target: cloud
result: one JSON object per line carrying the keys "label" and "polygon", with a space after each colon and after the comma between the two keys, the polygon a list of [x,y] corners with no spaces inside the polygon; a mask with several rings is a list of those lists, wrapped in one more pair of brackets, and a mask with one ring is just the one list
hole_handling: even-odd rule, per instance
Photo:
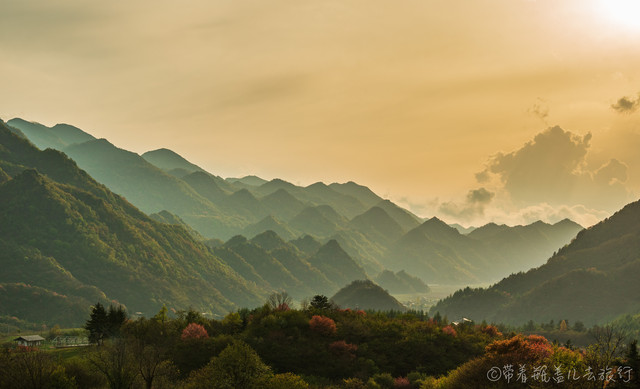
{"label": "cloud", "polygon": [[611,105],[611,108],[615,110],[616,112],[624,114],[632,114],[640,108],[640,94],[639,92],[638,97],[635,101],[632,97],[625,96],[619,99],[616,103]]}
{"label": "cloud", "polygon": [[536,103],[534,103],[532,107],[527,110],[528,113],[542,120],[546,125],[549,114],[549,108],[544,99],[538,98]]}
{"label": "cloud", "polygon": [[476,175],[479,182],[485,183],[496,176],[501,187],[515,204],[522,206],[544,203],[553,205],[576,204],[583,204],[587,207],[608,210],[615,210],[629,199],[629,192],[625,186],[627,175],[627,165],[613,158],[596,169],[588,169],[586,158],[592,137],[590,132],[583,136],[576,135],[555,125],[540,133],[518,150],[508,153],[498,153],[489,159],[485,170]]}
{"label": "cloud", "polygon": [[452,201],[441,203],[438,209],[440,213],[453,217],[459,221],[469,222],[479,217],[484,216],[486,206],[491,202],[495,195],[495,193],[489,191],[483,187],[469,191],[466,197],[466,201],[461,204]]}
{"label": "cloud", "polygon": [[480,189],[470,190],[467,196],[467,202],[471,204],[489,204],[495,195],[496,194],[489,191],[484,188],[478,188]]}

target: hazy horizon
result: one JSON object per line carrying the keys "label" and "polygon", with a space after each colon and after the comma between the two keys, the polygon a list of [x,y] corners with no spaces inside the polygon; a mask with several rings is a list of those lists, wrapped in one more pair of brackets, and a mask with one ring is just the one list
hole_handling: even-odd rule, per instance
{"label": "hazy horizon", "polygon": [[460,1],[353,2],[271,1],[210,2],[201,0],[179,5],[165,1],[128,4],[90,3],[68,0],[46,2],[7,0],[0,14],[0,83],[0,116],[4,121],[17,117],[51,126],[65,122],[136,153],[167,147],[212,173],[228,178],[255,175],[266,179],[281,178],[299,185],[354,181],[424,217],[436,216],[448,222],[475,226],[489,222],[520,224],[540,219],[551,223],[567,217],[588,227],[640,196],[640,51],[640,7],[629,1],[482,0],[471,3]]}

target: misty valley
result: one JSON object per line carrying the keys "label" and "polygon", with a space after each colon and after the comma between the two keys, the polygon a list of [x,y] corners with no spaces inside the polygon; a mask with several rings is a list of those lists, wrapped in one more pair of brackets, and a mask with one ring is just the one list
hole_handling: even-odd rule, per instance
{"label": "misty valley", "polygon": [[423,218],[355,182],[301,186],[279,179],[266,180],[255,175],[223,179],[165,147],[138,155],[68,124],[48,126],[18,118],[0,124],[0,388],[492,388],[497,387],[640,388],[640,357],[637,349],[640,327],[640,201],[630,203],[588,229],[568,218],[550,224],[540,220],[525,225],[487,224],[472,227],[450,224],[436,217]]}

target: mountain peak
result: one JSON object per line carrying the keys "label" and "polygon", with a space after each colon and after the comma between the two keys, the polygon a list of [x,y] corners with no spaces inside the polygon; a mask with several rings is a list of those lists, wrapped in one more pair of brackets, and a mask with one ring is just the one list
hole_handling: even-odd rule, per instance
{"label": "mountain peak", "polygon": [[384,289],[372,281],[368,280],[356,280],[344,287],[334,295],[331,299],[342,308],[377,310],[383,311],[396,310],[404,311],[407,309],[398,300],[393,297]]}
{"label": "mountain peak", "polygon": [[272,230],[268,230],[252,238],[250,242],[259,246],[268,251],[270,251],[276,248],[286,245],[286,243],[277,233]]}
{"label": "mountain peak", "polygon": [[190,162],[176,152],[166,148],[158,149],[146,152],[141,155],[146,161],[159,168],[166,171],[177,169],[183,169],[190,173],[198,171],[203,172],[205,171],[198,166]]}
{"label": "mountain peak", "polygon": [[561,226],[576,227],[583,228],[581,225],[568,218],[566,218],[552,225],[555,226]]}

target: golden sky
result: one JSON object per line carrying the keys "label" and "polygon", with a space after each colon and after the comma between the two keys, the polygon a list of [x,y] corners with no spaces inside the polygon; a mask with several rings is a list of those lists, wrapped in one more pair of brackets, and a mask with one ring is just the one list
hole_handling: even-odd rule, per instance
{"label": "golden sky", "polygon": [[270,0],[223,0],[101,2],[81,0],[1,0],[0,11],[0,119],[19,117],[49,125],[63,122],[77,126],[120,147],[140,153],[162,147],[170,148],[211,172],[225,177],[255,174],[267,179],[278,177],[297,183],[357,181],[427,217],[436,215],[450,222],[475,225],[489,221],[523,223],[539,218],[552,222],[567,216],[588,226],[640,195],[640,43],[640,8],[634,0]]}

